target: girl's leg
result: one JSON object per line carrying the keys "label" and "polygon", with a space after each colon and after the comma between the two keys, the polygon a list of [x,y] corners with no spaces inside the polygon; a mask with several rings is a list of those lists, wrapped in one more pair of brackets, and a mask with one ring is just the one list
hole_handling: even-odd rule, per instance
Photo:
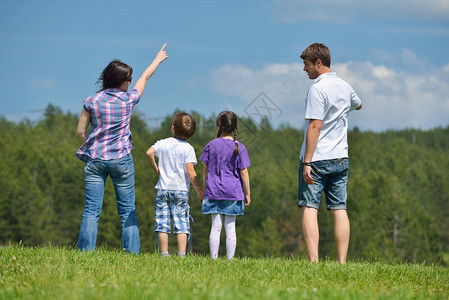
{"label": "girl's leg", "polygon": [[235,253],[236,247],[236,235],[235,226],[236,216],[230,216],[226,215],[225,218],[226,241],[227,258],[230,260],[233,259]]}
{"label": "girl's leg", "polygon": [[210,252],[212,259],[217,259],[218,255],[219,246],[220,240],[220,235],[222,227],[222,216],[219,214],[212,214],[212,223],[209,242],[210,250]]}

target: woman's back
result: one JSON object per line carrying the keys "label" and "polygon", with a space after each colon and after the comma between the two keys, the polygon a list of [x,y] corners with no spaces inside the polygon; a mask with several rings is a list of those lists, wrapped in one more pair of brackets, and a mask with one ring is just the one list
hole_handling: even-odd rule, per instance
{"label": "woman's back", "polygon": [[88,156],[93,159],[98,158],[105,160],[115,159],[123,157],[130,153],[132,147],[130,127],[130,121],[133,108],[140,101],[140,96],[137,90],[128,91],[124,92],[119,89],[107,89],[96,94],[86,99],[84,103],[83,108],[91,115],[91,129],[88,138],[76,154],[81,160],[86,161]]}

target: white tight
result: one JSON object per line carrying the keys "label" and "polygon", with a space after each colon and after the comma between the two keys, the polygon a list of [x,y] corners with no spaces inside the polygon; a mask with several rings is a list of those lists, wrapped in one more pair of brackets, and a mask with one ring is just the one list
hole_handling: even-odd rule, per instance
{"label": "white tight", "polygon": [[[212,224],[209,241],[210,251],[212,259],[216,259],[218,257],[218,253],[220,241],[220,235],[222,227],[222,215],[218,214],[212,214]],[[236,216],[231,216],[225,215],[226,244],[227,258],[229,259],[233,259],[235,253],[236,245],[236,235],[235,226]]]}

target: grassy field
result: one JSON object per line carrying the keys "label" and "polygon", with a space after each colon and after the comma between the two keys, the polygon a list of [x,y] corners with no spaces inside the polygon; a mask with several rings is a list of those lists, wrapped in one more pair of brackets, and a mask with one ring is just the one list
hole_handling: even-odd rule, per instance
{"label": "grassy field", "polygon": [[305,259],[291,258],[263,258],[259,259],[239,258],[232,261],[221,259],[214,261],[208,257],[191,255],[183,259],[177,257],[161,258],[158,254],[146,253],[136,256],[117,251],[108,251],[100,249],[95,252],[80,252],[73,249],[48,247],[29,248],[18,245],[0,248],[0,299],[188,299],[383,299],[449,299],[449,269],[438,265],[412,264],[388,264],[380,262],[351,262],[344,265],[339,265],[331,261],[325,261],[318,264],[309,264]]}

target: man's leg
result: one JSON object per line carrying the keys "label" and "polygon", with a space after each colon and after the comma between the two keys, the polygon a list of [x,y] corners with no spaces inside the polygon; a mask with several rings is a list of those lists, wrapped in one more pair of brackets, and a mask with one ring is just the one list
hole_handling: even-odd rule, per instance
{"label": "man's leg", "polygon": [[332,210],[332,213],[334,221],[334,230],[335,238],[337,253],[337,262],[344,264],[346,261],[347,254],[349,242],[350,232],[350,225],[349,220],[347,215],[347,211],[342,209],[343,210]]}
{"label": "man's leg", "polygon": [[348,158],[334,160],[331,166],[332,173],[325,188],[327,207],[332,213],[334,224],[334,232],[337,254],[337,262],[344,264],[346,260],[349,242],[350,232],[350,225],[346,209],[348,173],[349,166],[349,162]]}
{"label": "man's leg", "polygon": [[313,262],[318,263],[318,254],[319,234],[319,230],[317,216],[318,210],[315,208],[307,207],[303,207],[303,219],[302,226],[304,238],[306,245],[307,250],[309,259],[309,262]]}

